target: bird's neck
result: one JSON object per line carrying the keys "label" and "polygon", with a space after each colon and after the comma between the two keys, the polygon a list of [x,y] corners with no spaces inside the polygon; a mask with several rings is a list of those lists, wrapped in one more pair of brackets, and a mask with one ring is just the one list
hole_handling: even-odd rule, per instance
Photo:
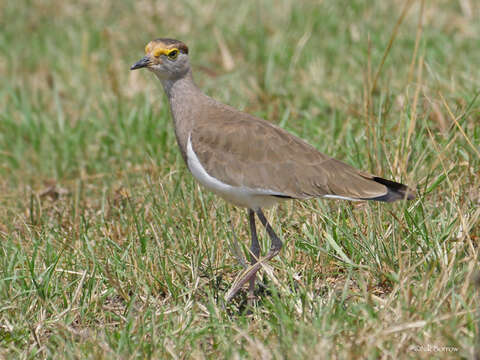
{"label": "bird's neck", "polygon": [[177,78],[162,78],[161,75],[157,75],[160,80],[162,84],[169,101],[176,96],[186,93],[195,91],[199,91],[195,84],[193,80],[192,71],[190,70],[182,76]]}
{"label": "bird's neck", "polygon": [[202,98],[205,96],[195,84],[193,78],[191,69],[182,77],[174,79],[164,79],[159,77],[169,101],[171,113],[174,121],[176,138],[184,158],[186,161],[186,149],[189,133],[190,135],[201,110]]}

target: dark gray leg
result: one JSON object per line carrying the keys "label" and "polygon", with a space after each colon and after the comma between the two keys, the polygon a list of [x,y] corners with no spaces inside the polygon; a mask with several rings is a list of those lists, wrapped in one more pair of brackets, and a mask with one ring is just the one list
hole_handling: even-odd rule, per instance
{"label": "dark gray leg", "polygon": [[[243,285],[253,277],[255,277],[257,272],[261,268],[262,264],[267,262],[278,254],[282,246],[282,242],[275,233],[265,217],[261,209],[254,210],[261,222],[265,227],[270,238],[272,242],[270,249],[266,256],[252,264],[252,266],[245,271],[236,282],[228,293],[225,298],[227,302],[229,301],[236,295]],[[252,247],[253,245],[253,236],[252,238]],[[250,211],[249,214],[250,217]]]}
{"label": "dark gray leg", "polygon": [[269,253],[275,253],[272,257],[278,254],[278,253],[282,247],[283,243],[282,242],[275,233],[273,229],[268,222],[266,218],[261,209],[257,209],[255,212],[266,229],[269,236],[272,242],[271,247]]}
{"label": "dark gray leg", "polygon": [[[250,250],[251,264],[252,266],[256,264],[259,258],[260,254],[260,246],[258,240],[256,229],[255,220],[255,213],[252,209],[248,209],[249,220],[251,236],[251,246]],[[250,279],[249,286],[248,299],[251,304],[255,298],[254,293],[256,278],[256,272]]]}

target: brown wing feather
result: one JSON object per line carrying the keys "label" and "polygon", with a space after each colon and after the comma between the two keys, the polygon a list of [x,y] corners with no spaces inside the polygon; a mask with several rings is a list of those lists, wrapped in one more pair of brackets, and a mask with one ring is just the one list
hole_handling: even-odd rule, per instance
{"label": "brown wing feather", "polygon": [[276,191],[280,195],[296,198],[304,198],[333,195],[358,199],[381,198],[388,194],[387,186],[374,180],[372,175],[361,172],[346,164],[323,154],[301,139],[270,123],[223,105],[208,107],[208,113],[198,117],[207,120],[197,123],[191,134],[192,147],[208,174],[229,185]]}

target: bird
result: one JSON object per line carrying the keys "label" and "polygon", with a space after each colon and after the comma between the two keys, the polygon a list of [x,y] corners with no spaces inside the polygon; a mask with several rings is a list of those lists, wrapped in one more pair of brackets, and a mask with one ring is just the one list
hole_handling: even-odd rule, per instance
{"label": "bird", "polygon": [[[159,78],[167,97],[174,125],[176,139],[182,156],[191,174],[201,185],[234,205],[247,209],[251,237],[250,254],[250,266],[241,273],[225,297],[226,302],[234,298],[245,284],[249,282],[247,298],[249,302],[255,300],[255,285],[257,273],[263,265],[279,254],[283,244],[264,215],[263,210],[288,199],[305,200],[315,198],[338,199],[355,201],[368,200],[386,202],[415,199],[415,191],[403,184],[372,175],[322,153],[305,141],[270,122],[224,104],[206,95],[194,82],[189,57],[189,48],[184,42],[169,38],[158,38],[145,45],[145,56],[131,66],[130,70],[146,68]],[[267,254],[261,258],[255,216],[260,220],[271,240],[271,245]]]}

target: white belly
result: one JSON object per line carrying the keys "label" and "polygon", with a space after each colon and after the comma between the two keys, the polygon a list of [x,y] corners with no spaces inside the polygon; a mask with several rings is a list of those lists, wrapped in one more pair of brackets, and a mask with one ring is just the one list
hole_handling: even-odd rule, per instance
{"label": "white belly", "polygon": [[283,195],[270,190],[260,189],[253,189],[241,186],[232,186],[221,181],[209,175],[200,162],[192,147],[190,136],[189,135],[187,146],[187,164],[189,169],[198,182],[211,191],[225,199],[227,201],[235,205],[255,209],[269,207],[282,200],[282,199],[273,195]]}

